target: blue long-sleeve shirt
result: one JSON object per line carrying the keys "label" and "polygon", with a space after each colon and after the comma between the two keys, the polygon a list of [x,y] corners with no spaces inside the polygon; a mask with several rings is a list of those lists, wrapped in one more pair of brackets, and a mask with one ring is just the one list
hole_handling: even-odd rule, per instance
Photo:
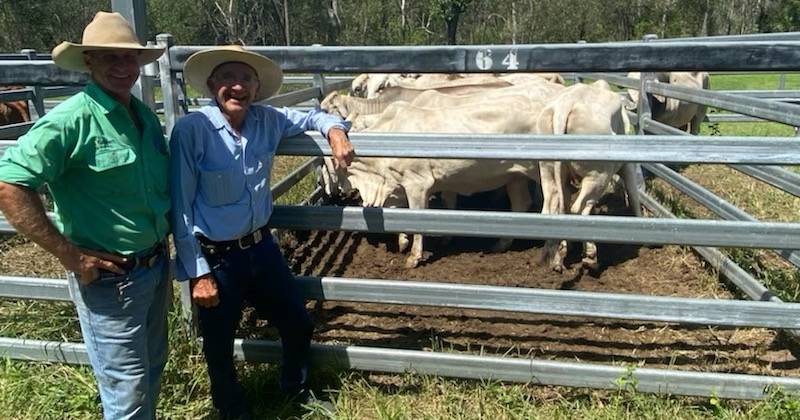
{"label": "blue long-sleeve shirt", "polygon": [[176,123],[170,138],[171,165],[170,172],[172,207],[171,222],[177,253],[177,278],[181,281],[201,276],[210,272],[209,266],[202,254],[196,233],[214,241],[220,241],[237,239],[265,225],[271,215],[273,207],[270,185],[270,175],[274,156],[280,139],[300,134],[307,130],[317,130],[327,137],[328,130],[334,127],[349,129],[349,124],[321,111],[299,112],[287,108],[277,109],[269,106],[251,105],[241,129],[241,136],[237,136],[215,103],[183,117]]}

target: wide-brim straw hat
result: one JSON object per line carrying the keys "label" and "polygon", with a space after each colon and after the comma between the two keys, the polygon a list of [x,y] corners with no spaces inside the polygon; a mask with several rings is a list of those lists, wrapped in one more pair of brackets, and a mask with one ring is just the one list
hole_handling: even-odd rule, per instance
{"label": "wide-brim straw hat", "polygon": [[63,42],[54,48],[52,52],[52,57],[55,64],[60,67],[69,70],[86,72],[90,70],[85,65],[83,53],[87,51],[102,50],[135,50],[140,52],[139,63],[143,65],[157,60],[164,52],[164,48],[143,46],[129,23],[121,14],[99,11],[84,30],[81,44],[67,42]]}
{"label": "wide-brim straw hat", "polygon": [[188,84],[214,98],[215,93],[208,90],[207,81],[215,69],[222,64],[232,62],[238,62],[248,65],[256,72],[260,85],[255,97],[256,102],[271,97],[279,90],[283,80],[283,73],[280,67],[272,60],[259,54],[248,51],[238,45],[230,45],[212,48],[194,53],[185,62],[183,71],[184,79]]}

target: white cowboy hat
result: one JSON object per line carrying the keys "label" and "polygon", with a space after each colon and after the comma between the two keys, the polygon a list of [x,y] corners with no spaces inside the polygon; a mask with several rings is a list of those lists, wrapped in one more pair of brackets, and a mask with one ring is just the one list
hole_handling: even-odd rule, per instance
{"label": "white cowboy hat", "polygon": [[214,92],[210,92],[207,85],[207,81],[214,69],[222,64],[230,62],[239,62],[250,66],[256,73],[260,83],[255,99],[259,101],[270,97],[277,93],[282,83],[283,73],[281,69],[275,62],[264,56],[246,50],[242,47],[237,45],[229,45],[212,48],[194,53],[185,62],[183,71],[184,79],[188,84],[212,97],[214,96]]}
{"label": "white cowboy hat", "polygon": [[164,48],[142,46],[130,24],[118,13],[112,13],[100,11],[85,28],[81,44],[67,42],[63,42],[54,48],[52,52],[53,61],[57,66],[69,70],[86,72],[90,70],[85,65],[83,53],[87,51],[100,50],[119,50],[119,49],[140,51],[139,64],[143,65],[154,61],[163,54]]}

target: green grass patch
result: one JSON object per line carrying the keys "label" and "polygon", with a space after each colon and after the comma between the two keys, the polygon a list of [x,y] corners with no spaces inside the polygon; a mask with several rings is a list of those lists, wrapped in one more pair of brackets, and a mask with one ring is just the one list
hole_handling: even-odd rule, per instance
{"label": "green grass patch", "polygon": [[[717,74],[711,75],[710,84],[713,90],[778,90],[780,87],[780,74]],[[796,73],[785,74],[784,89],[791,90],[800,89],[800,74]]]}

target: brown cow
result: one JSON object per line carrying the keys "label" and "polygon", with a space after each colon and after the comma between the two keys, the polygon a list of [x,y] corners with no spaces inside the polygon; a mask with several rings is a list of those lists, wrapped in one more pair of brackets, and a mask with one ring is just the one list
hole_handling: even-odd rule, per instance
{"label": "brown cow", "polygon": [[[26,122],[30,121],[31,119],[28,107],[28,100],[18,100],[20,101],[0,102],[0,126],[5,125]],[[0,87],[0,91],[24,89],[22,86],[7,86],[5,87]]]}

